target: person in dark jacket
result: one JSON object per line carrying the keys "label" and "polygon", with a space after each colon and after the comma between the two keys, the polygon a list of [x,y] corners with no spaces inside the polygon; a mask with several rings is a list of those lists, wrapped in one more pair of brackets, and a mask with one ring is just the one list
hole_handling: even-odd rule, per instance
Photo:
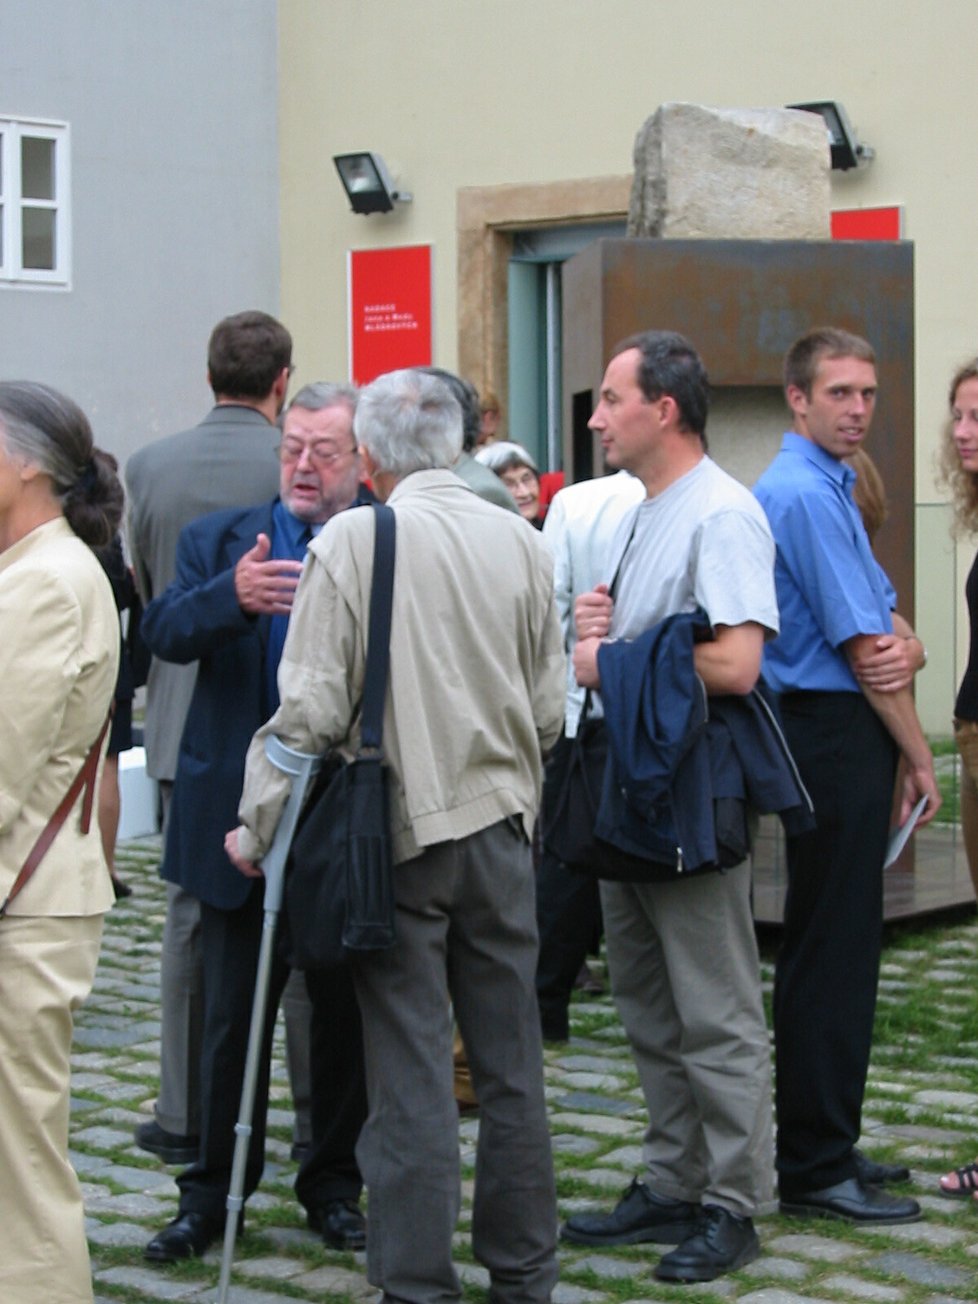
{"label": "person in dark jacket", "polygon": [[[186,526],[178,543],[176,580],[144,611],[143,634],[153,653],[175,663],[199,661],[196,685],[180,746],[162,874],[200,901],[204,978],[204,1022],[201,1057],[202,1119],[199,1158],[179,1176],[179,1215],[151,1239],[144,1253],[151,1262],[166,1262],[201,1254],[223,1231],[263,916],[263,882],[240,876],[224,856],[224,835],[236,822],[247,748],[253,733],[278,706],[277,671],[293,599],[308,541],[331,516],[366,498],[360,483],[360,460],[351,428],[356,395],[350,387],[318,384],[300,390],[283,419],[279,499],[254,508],[213,513]],[[311,1001],[312,1145],[299,1170],[295,1188],[312,1227],[334,1248],[359,1249],[366,1238],[358,1202],[362,1183],[353,1152],[366,1111],[360,1019],[348,971],[305,975]],[[280,946],[273,965],[268,1018],[244,1188],[245,1198],[256,1188],[263,1166],[271,1038],[276,1008],[290,968]]]}

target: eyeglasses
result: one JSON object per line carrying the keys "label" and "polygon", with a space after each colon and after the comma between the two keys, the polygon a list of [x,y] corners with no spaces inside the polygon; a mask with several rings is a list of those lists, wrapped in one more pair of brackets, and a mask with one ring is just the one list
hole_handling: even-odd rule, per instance
{"label": "eyeglasses", "polygon": [[309,444],[297,440],[285,439],[279,446],[277,452],[282,463],[299,462],[304,453],[308,453],[310,459],[314,465],[320,468],[327,468],[332,466],[345,456],[356,451],[356,444],[346,449],[336,449],[334,445],[323,441]]}

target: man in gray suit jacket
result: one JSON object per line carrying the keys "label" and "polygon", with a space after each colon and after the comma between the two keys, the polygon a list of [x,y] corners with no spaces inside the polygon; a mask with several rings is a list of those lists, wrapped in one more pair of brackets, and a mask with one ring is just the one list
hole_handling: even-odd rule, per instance
{"label": "man in gray suit jacket", "polygon": [[418,369],[446,383],[462,409],[463,426],[462,449],[452,468],[456,475],[460,476],[479,497],[514,512],[518,511],[515,501],[497,474],[477,461],[473,455],[479,433],[481,421],[481,411],[478,392],[472,383],[454,373],[439,367],[426,367]]}
{"label": "man in gray suit jacket", "polygon": [[[177,541],[183,527],[203,514],[226,508],[249,506],[276,496],[279,480],[277,419],[284,404],[291,367],[292,339],[285,327],[263,311],[245,311],[220,321],[211,334],[208,349],[208,380],[216,405],[197,427],[156,440],[129,457],[126,472],[129,506],[129,540],[143,602],[161,593],[175,577]],[[196,1158],[199,1128],[199,1055],[201,1028],[200,963],[197,948],[199,909],[197,899],[170,883],[161,962],[161,1069],[155,1119],[136,1128],[137,1144],[171,1162],[191,1162]],[[163,798],[164,824],[176,768],[178,749],[196,677],[196,665],[176,665],[153,659],[149,673],[145,722],[145,741],[148,773],[159,781]]]}

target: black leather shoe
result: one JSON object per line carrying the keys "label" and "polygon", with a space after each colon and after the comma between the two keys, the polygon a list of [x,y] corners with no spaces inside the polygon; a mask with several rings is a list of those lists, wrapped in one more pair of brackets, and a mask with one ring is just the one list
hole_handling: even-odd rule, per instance
{"label": "black leather shoe", "polygon": [[857,1179],[863,1186],[881,1186],[901,1183],[909,1181],[911,1176],[909,1168],[901,1165],[878,1162],[867,1156],[857,1148],[853,1152]]}
{"label": "black leather shoe", "polygon": [[673,1250],[664,1255],[655,1269],[655,1276],[661,1280],[681,1282],[706,1282],[753,1261],[760,1253],[760,1244],[750,1217],[736,1215],[727,1210],[714,1205],[704,1205],[697,1229]]}
{"label": "black leather shoe", "polygon": [[856,1177],[829,1187],[779,1199],[781,1213],[834,1218],[859,1224],[894,1225],[918,1221],[922,1216],[919,1204],[912,1198],[888,1195],[874,1186],[864,1186]]}
{"label": "black leather shoe", "polygon": [[570,1039],[568,1004],[548,1000],[547,1004],[538,1004],[541,1027],[542,1039],[546,1042],[556,1042],[565,1043]]}
{"label": "black leather shoe", "polygon": [[590,1245],[609,1245],[651,1242],[678,1244],[686,1239],[696,1228],[701,1211],[699,1205],[658,1195],[635,1178],[612,1212],[591,1211],[575,1214],[568,1219],[561,1231],[561,1239],[572,1243]]}
{"label": "black leather shoe", "polygon": [[152,1120],[138,1125],[135,1129],[134,1135],[137,1146],[158,1156],[166,1162],[174,1164],[186,1164],[195,1162],[198,1156],[199,1146],[199,1137],[179,1135],[163,1129],[156,1121]]}
{"label": "black leather shoe", "polygon": [[167,1263],[202,1255],[212,1243],[222,1237],[225,1223],[194,1212],[186,1212],[181,1214],[152,1238],[144,1249],[144,1258],[152,1262]]}
{"label": "black leather shoe", "polygon": [[307,1226],[320,1234],[324,1243],[331,1248],[354,1251],[364,1249],[366,1242],[366,1221],[358,1205],[353,1199],[336,1199],[307,1210]]}

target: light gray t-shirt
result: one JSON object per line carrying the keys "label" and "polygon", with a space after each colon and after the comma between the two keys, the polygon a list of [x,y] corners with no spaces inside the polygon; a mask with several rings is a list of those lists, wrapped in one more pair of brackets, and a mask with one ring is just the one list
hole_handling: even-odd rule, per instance
{"label": "light gray t-shirt", "polygon": [[620,560],[611,637],[633,639],[669,615],[704,608],[713,626],[757,622],[773,635],[778,632],[779,622],[774,580],[775,546],[765,514],[751,493],[706,455],[692,470],[654,497],[645,500],[622,519],[610,550],[609,583]]}

